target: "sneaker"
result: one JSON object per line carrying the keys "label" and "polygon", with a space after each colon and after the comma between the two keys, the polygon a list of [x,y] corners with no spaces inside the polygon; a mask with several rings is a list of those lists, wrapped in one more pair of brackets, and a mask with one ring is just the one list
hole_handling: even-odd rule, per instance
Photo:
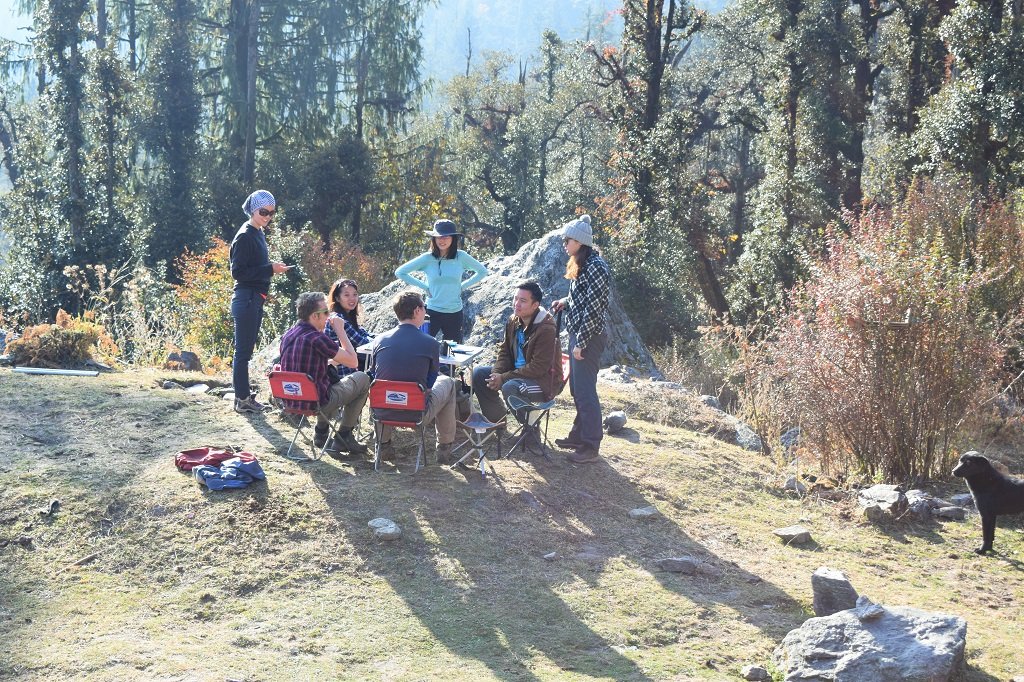
{"label": "sneaker", "polygon": [[239,413],[260,413],[269,409],[270,407],[259,402],[252,396],[251,396],[244,400],[238,399],[236,398],[234,402],[234,410]]}
{"label": "sneaker", "polygon": [[381,461],[385,462],[394,463],[395,461],[396,455],[394,447],[391,441],[385,442],[379,444]]}
{"label": "sneaker", "polygon": [[452,453],[453,443],[448,443],[446,444],[438,444],[436,447],[436,460],[438,465],[447,465],[452,463]]}
{"label": "sneaker", "polygon": [[571,454],[567,456],[568,460],[574,463],[592,463],[600,460],[600,455],[598,449],[591,446],[584,445],[578,448]]}
{"label": "sneaker", "polygon": [[577,440],[576,440],[571,434],[565,438],[558,439],[554,439],[554,443],[558,448],[575,450],[583,447],[583,443]]}
{"label": "sneaker", "polygon": [[350,453],[352,455],[365,455],[367,452],[367,446],[357,441],[355,435],[351,431],[343,435],[341,433],[332,439],[338,450]]}

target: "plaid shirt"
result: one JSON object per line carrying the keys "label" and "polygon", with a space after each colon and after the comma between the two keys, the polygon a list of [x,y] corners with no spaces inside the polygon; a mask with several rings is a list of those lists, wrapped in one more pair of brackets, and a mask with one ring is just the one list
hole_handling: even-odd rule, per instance
{"label": "plaid shirt", "polygon": [[[280,346],[281,357],[280,364],[283,371],[299,372],[308,374],[316,385],[321,405],[326,402],[331,388],[327,370],[328,360],[336,356],[340,349],[339,345],[322,332],[306,321],[299,321],[296,325],[289,329],[282,338]],[[302,401],[285,401],[288,406],[300,409],[304,408],[309,404]]]}
{"label": "plaid shirt", "polygon": [[[342,320],[347,335],[354,349],[372,341],[372,336],[362,328],[351,324],[348,319],[335,313],[331,313],[331,318],[337,318]],[[360,370],[359,367],[351,368],[339,364],[337,368],[339,376],[346,376]],[[325,332],[329,338],[340,345],[340,342],[331,324],[329,322],[325,328]]]}
{"label": "plaid shirt", "polygon": [[585,350],[589,340],[604,330],[605,318],[609,301],[611,276],[607,262],[594,251],[588,258],[576,279],[571,281],[565,308],[565,324],[568,331],[576,335],[577,345],[581,350]]}

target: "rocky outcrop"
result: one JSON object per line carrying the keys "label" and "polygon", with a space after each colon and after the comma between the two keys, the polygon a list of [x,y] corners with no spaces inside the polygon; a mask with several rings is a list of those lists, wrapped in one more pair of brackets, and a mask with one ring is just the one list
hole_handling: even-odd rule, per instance
{"label": "rocky outcrop", "polygon": [[[562,247],[561,232],[555,230],[522,246],[516,254],[494,258],[485,263],[490,273],[485,279],[464,294],[465,340],[469,344],[493,348],[502,338],[505,323],[512,313],[511,301],[517,284],[528,279],[536,280],[545,292],[544,305],[548,307],[551,301],[568,295],[569,281],[563,277],[567,257]],[[624,364],[650,371],[655,368],[652,358],[622,306],[613,281],[607,325],[608,343],[601,362],[602,366]],[[362,295],[361,300],[365,316],[364,326],[374,334],[391,328],[397,323],[390,305],[393,296],[408,286],[396,280],[378,292]]]}
{"label": "rocky outcrop", "polygon": [[853,608],[857,605],[858,594],[845,574],[837,569],[826,567],[820,567],[812,574],[813,608],[816,616],[828,616],[837,612]]}
{"label": "rocky outcrop", "polygon": [[965,620],[959,617],[903,607],[882,607],[863,600],[858,608],[842,611],[829,616],[808,619],[802,626],[788,633],[774,654],[774,663],[786,680],[852,682],[945,682],[958,679],[963,667],[967,625]]}

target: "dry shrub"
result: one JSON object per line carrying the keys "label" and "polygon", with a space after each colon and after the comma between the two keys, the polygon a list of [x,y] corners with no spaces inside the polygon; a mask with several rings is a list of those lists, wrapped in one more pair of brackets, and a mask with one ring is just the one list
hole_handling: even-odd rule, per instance
{"label": "dry shrub", "polygon": [[[911,481],[949,472],[958,442],[996,389],[1002,353],[998,332],[1000,317],[1012,309],[1005,297],[1019,294],[1019,283],[1010,282],[1008,268],[1023,256],[1020,221],[1009,220],[1002,208],[973,203],[949,186],[924,185],[913,190],[903,206],[893,212],[873,211],[850,221],[850,235],[831,234],[828,253],[814,265],[814,279],[792,291],[792,308],[765,344],[769,352],[757,369],[760,380],[783,385],[788,402],[801,419],[805,443],[818,451],[827,470],[846,473],[852,470],[889,481]],[[1013,252],[1010,260],[995,247],[998,240]]]}
{"label": "dry shrub", "polygon": [[182,282],[177,288],[177,295],[179,322],[185,346],[191,348],[199,348],[209,354],[229,355],[233,339],[233,322],[230,312],[230,302],[233,294],[234,282],[230,272],[229,245],[221,239],[214,239],[213,246],[204,253],[196,254],[186,250],[176,263]]}
{"label": "dry shrub", "polygon": [[328,292],[331,284],[338,279],[351,279],[357,282],[361,292],[371,292],[379,289],[390,280],[382,273],[378,260],[368,257],[359,246],[340,241],[335,242],[331,248],[325,250],[317,235],[307,233],[302,235],[299,252],[299,263],[307,279],[308,290]]}
{"label": "dry shrub", "polygon": [[63,310],[59,310],[54,324],[37,325],[26,328],[22,336],[8,344],[8,351],[17,365],[50,368],[74,367],[94,358],[109,361],[118,354],[118,348],[102,326],[93,321],[93,314],[88,312],[82,317],[72,317]]}

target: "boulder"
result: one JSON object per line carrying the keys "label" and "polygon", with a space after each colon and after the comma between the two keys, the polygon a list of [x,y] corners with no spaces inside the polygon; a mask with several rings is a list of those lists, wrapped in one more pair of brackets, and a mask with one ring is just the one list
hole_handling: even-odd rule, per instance
{"label": "boulder", "polygon": [[697,399],[705,405],[713,409],[721,411],[722,409],[721,403],[717,397],[709,395],[702,395]]}
{"label": "boulder", "polygon": [[629,514],[630,518],[637,519],[649,519],[659,515],[659,513],[656,507],[652,506],[645,506],[647,507],[638,508],[630,510]]}
{"label": "boulder", "polygon": [[811,542],[812,538],[809,530],[802,526],[795,525],[793,526],[777,529],[772,533],[788,544],[803,544]]}
{"label": "boulder", "polygon": [[813,608],[816,616],[827,616],[845,610],[853,608],[857,605],[858,594],[845,574],[840,570],[827,567],[820,567],[812,574]]}
{"label": "boulder", "polygon": [[721,571],[713,565],[691,556],[683,556],[681,557],[669,557],[660,559],[656,562],[658,567],[662,570],[668,572],[680,573],[686,575],[700,575],[713,578],[721,576]]}
{"label": "boulder", "polygon": [[754,680],[754,682],[769,682],[771,679],[771,674],[765,669],[760,666],[743,666],[743,669],[739,673],[744,680]]}
{"label": "boulder", "polygon": [[964,508],[957,506],[945,506],[934,509],[932,513],[936,518],[954,520],[964,520],[966,517],[966,511]]}
{"label": "boulder", "polygon": [[[493,355],[493,349],[503,336],[504,326],[512,312],[511,301],[517,284],[528,279],[536,280],[545,291],[544,304],[548,308],[552,300],[568,295],[569,281],[564,278],[566,259],[559,229],[523,245],[515,255],[496,257],[485,262],[490,274],[463,295],[465,340],[468,344],[487,347],[491,355],[484,355],[483,361],[488,363]],[[625,364],[648,373],[655,369],[651,355],[624,310],[613,281],[610,298],[607,323],[608,343],[600,361],[602,366]],[[386,331],[397,324],[391,306],[393,295],[409,286],[396,280],[377,292],[360,296],[365,315],[364,326],[372,333]]]}
{"label": "boulder", "polygon": [[762,451],[762,440],[750,426],[742,422],[737,420],[735,425],[736,433],[736,444],[740,447],[747,450],[757,452]]}
{"label": "boulder", "polygon": [[950,504],[957,506],[974,508],[974,502],[973,497],[969,492],[964,494],[957,494],[950,497]]}
{"label": "boulder", "polygon": [[202,371],[202,364],[200,359],[197,354],[187,351],[176,351],[168,354],[164,364],[164,369],[188,371]]}
{"label": "boulder", "polygon": [[780,441],[784,448],[789,449],[799,445],[801,435],[801,431],[800,427],[794,427],[784,432],[780,437]]}
{"label": "boulder", "polygon": [[617,364],[604,369],[600,370],[598,374],[598,379],[604,381],[612,383],[632,383],[638,379],[645,378],[644,373],[631,367]]}
{"label": "boulder", "polygon": [[627,421],[627,416],[624,411],[619,410],[610,412],[607,416],[604,417],[603,424],[605,431],[609,434],[614,434],[619,432],[624,428]]}
{"label": "boulder", "polygon": [[775,666],[784,676],[784,680],[832,680],[839,682],[943,682],[957,679],[963,668],[967,624],[963,618],[904,607],[879,608],[872,617],[862,620],[853,609],[826,616],[808,619],[798,628],[788,633],[773,655]]}
{"label": "boulder", "polygon": [[746,680],[756,682],[770,682],[771,676],[767,669],[760,666],[748,665],[741,669],[741,675],[745,681]]}
{"label": "boulder", "polygon": [[858,502],[863,507],[877,506],[886,514],[893,517],[898,517],[908,509],[908,501],[906,495],[895,485],[878,484],[858,492]]}
{"label": "boulder", "polygon": [[791,490],[796,492],[800,495],[805,494],[807,490],[806,486],[795,476],[789,476],[785,482],[783,488],[785,490]]}
{"label": "boulder", "polygon": [[384,540],[396,540],[400,538],[402,534],[401,529],[398,524],[391,520],[386,518],[375,518],[367,523],[376,538]]}

